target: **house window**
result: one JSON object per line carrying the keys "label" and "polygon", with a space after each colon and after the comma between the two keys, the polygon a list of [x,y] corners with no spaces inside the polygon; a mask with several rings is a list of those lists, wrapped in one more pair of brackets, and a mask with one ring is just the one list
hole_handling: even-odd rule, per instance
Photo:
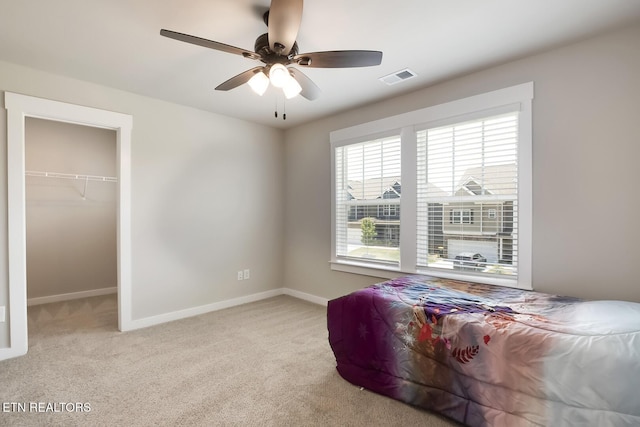
{"label": "house window", "polygon": [[473,211],[470,209],[453,209],[450,213],[450,224],[473,224]]}
{"label": "house window", "polygon": [[398,216],[399,206],[397,205],[381,205],[383,206],[379,206],[378,212],[380,212],[378,214],[380,218],[393,217]]}
{"label": "house window", "polygon": [[[417,132],[418,157],[418,174],[424,181],[418,184],[418,204],[440,204],[449,210],[449,224],[440,228],[430,227],[428,214],[418,216],[418,265],[428,269],[465,270],[465,274],[477,274],[503,276],[517,275],[518,261],[518,217],[518,134],[519,110],[454,122],[443,126],[429,126]],[[499,205],[513,213],[509,217],[505,216],[497,227],[495,222],[484,224],[481,217],[474,221],[474,210],[481,212],[483,204]],[[442,241],[444,250],[439,253],[431,253],[428,248],[430,240]],[[482,262],[466,262],[470,259],[481,259]],[[492,209],[495,219],[496,210]]]}
{"label": "house window", "polygon": [[[398,265],[400,256],[399,237],[400,222],[399,217],[401,178],[401,151],[399,134],[338,147],[334,151],[335,161],[335,224],[336,257],[346,260],[365,260],[371,263],[390,265]],[[384,199],[384,204],[379,203]]]}
{"label": "house window", "polygon": [[332,162],[332,236],[331,269],[378,277],[396,277],[403,273],[414,273],[531,289],[532,135],[532,116],[533,82],[515,86],[331,132]]}

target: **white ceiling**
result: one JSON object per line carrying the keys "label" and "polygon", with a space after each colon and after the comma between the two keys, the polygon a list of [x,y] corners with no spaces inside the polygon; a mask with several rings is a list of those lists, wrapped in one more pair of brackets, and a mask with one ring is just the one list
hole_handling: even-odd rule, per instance
{"label": "white ceiling", "polygon": [[[246,84],[228,92],[213,91],[214,87],[231,77],[260,63],[237,56],[161,37],[158,32],[163,28],[186,33],[251,50],[257,37],[267,31],[261,15],[268,8],[269,0],[55,0],[0,0],[0,60],[19,64],[201,109],[285,129],[313,119],[424,87],[445,79],[585,37],[640,20],[640,0],[358,0],[305,0],[301,26],[297,41],[301,52],[356,49],[379,50],[384,53],[382,64],[376,67],[344,69],[307,69],[303,71],[323,90],[320,98],[312,102],[300,97],[286,102],[287,121],[273,115],[277,98],[282,112],[282,100],[271,87],[263,97],[257,97]],[[405,68],[413,70],[418,77],[393,86],[384,85],[378,78]]]}

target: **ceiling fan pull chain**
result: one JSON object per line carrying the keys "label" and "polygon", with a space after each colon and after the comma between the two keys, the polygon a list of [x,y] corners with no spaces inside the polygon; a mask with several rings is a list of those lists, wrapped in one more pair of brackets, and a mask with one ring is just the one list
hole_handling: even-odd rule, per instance
{"label": "ceiling fan pull chain", "polygon": [[286,120],[286,98],[283,98],[283,120]]}
{"label": "ceiling fan pull chain", "polygon": [[275,102],[275,112],[274,114],[276,119],[278,116],[278,103],[277,101],[278,99],[276,95]]}

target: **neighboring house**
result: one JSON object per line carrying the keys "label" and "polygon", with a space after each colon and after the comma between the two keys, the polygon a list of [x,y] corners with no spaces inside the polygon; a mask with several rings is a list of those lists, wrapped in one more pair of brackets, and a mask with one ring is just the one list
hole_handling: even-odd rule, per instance
{"label": "neighboring house", "polygon": [[513,226],[514,222],[514,194],[516,170],[516,164],[489,166],[468,169],[461,178],[452,198],[456,201],[442,205],[442,227],[443,239],[442,246],[446,251],[443,255],[450,259],[462,252],[477,252],[482,254],[489,263],[511,263],[514,246]]}
{"label": "neighboring house", "polygon": [[362,181],[349,181],[348,194],[348,199],[359,203],[350,207],[348,219],[348,227],[354,235],[360,230],[361,219],[368,217],[375,219],[376,235],[375,240],[377,245],[398,247],[399,243],[400,217],[400,207],[401,185],[399,176],[388,178],[375,178]]}
{"label": "neighboring house", "polygon": [[[431,183],[427,183],[429,195],[437,199],[438,203],[428,202],[428,252],[450,259],[463,252],[478,252],[486,258],[488,263],[511,263],[514,246],[513,226],[514,222],[514,201],[511,196],[515,185],[516,165],[511,164],[468,169],[460,179],[452,194],[441,189]],[[349,208],[348,225],[354,243],[360,239],[361,220],[366,217],[373,218],[376,226],[375,245],[399,247],[401,181],[399,177],[368,179],[364,181],[349,181],[348,194],[349,200],[356,203]]]}

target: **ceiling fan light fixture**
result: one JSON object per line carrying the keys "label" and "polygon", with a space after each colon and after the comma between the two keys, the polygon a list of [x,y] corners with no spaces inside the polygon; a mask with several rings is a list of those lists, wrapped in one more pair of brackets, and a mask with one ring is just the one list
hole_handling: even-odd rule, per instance
{"label": "ceiling fan light fixture", "polygon": [[[251,51],[200,37],[165,29],[160,30],[161,36],[254,60],[263,63],[234,76],[215,87],[215,91],[229,91],[248,82],[254,92],[260,96],[264,95],[270,84],[282,90],[287,99],[300,95],[309,100],[316,100],[321,92],[318,86],[295,66],[318,68],[350,68],[376,66],[382,63],[382,52],[365,50],[320,51],[300,54],[296,39],[302,19],[303,0],[269,0],[270,5],[263,18],[268,30],[255,40],[254,51]],[[395,78],[405,79],[405,72]]]}
{"label": "ceiling fan light fixture", "polygon": [[262,71],[258,71],[248,82],[249,85],[254,92],[260,96],[262,96],[266,91],[269,85],[270,79]]}
{"label": "ceiling fan light fixture", "polygon": [[298,95],[302,91],[302,87],[301,86],[296,80],[293,76],[290,76],[288,80],[282,89],[287,100],[293,98]]}
{"label": "ceiling fan light fixture", "polygon": [[288,71],[285,66],[279,63],[275,63],[277,64],[272,65],[269,72],[269,77],[271,84],[275,87],[279,88],[283,88],[287,82],[291,77]]}

